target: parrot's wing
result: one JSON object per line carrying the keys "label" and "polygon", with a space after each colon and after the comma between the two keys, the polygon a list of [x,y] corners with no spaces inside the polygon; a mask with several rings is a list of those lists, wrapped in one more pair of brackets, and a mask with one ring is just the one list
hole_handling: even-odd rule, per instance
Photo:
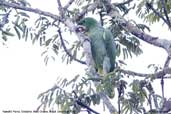
{"label": "parrot's wing", "polygon": [[110,58],[107,56],[105,56],[103,62],[103,74],[106,74],[110,72],[111,67]]}
{"label": "parrot's wing", "polygon": [[95,64],[96,69],[97,69],[100,74],[103,74],[103,65],[105,56],[107,56],[106,46],[105,45],[105,41],[103,37],[103,29],[102,29],[98,27],[97,28],[89,32],[88,35],[91,39],[91,48],[92,54]]}
{"label": "parrot's wing", "polygon": [[108,30],[106,29],[104,29],[103,35],[104,41],[105,39],[105,43],[107,54],[108,58],[109,56],[110,62],[110,72],[114,70],[115,66],[116,51],[116,45],[114,41],[112,33]]}

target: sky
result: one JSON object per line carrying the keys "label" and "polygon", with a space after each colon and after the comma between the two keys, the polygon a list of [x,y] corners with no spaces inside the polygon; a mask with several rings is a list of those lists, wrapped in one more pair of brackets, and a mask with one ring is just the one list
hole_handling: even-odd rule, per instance
{"label": "sky", "polygon": [[[39,103],[37,99],[38,94],[50,88],[54,85],[56,80],[58,76],[64,76],[70,78],[71,74],[74,76],[80,73],[80,72],[84,72],[85,67],[75,63],[71,65],[62,64],[58,58],[55,62],[51,60],[46,67],[43,61],[43,57],[40,56],[44,48],[38,47],[40,46],[33,45],[29,42],[26,42],[22,40],[16,40],[15,38],[8,41],[8,47],[4,46],[0,46],[0,91],[1,89],[0,98],[0,110],[19,110],[23,109],[32,110],[36,109]],[[138,57],[134,57],[126,61],[128,65],[127,69],[133,69],[138,72],[146,73],[150,71],[147,68],[148,64],[152,64],[156,63],[162,66],[166,58],[166,52],[161,49],[142,42],[142,46],[144,53]],[[51,12],[55,13],[57,10],[56,4],[56,0],[49,0],[47,5],[46,1],[41,1],[41,5],[39,0],[27,0],[31,3],[33,8],[38,8]],[[156,36],[162,37],[163,38],[167,38],[170,34],[166,28],[166,27],[161,28],[161,23],[157,24],[151,26],[151,30],[150,34]],[[154,84],[160,95],[160,81],[156,81]],[[170,97],[169,88],[165,87],[166,97]],[[169,80],[166,80],[165,84],[168,86],[169,85]],[[138,19],[135,20],[139,21]]]}
{"label": "sky", "polygon": [[[70,79],[78,74],[80,74],[80,72],[84,72],[85,66],[78,66],[78,63],[74,62],[76,63],[70,65],[62,64],[60,58],[58,58],[54,61],[49,61],[47,67],[43,61],[44,57],[40,56],[44,50],[44,48],[37,46],[39,45],[34,45],[33,46],[31,42],[26,42],[23,40],[18,40],[18,39],[14,37],[7,41],[7,46],[0,45],[0,88],[1,92],[0,97],[0,113],[4,110],[36,110],[36,109],[40,104],[40,103],[37,99],[37,98],[40,93],[45,91],[50,88],[56,83],[56,79],[60,76],[61,77],[66,77]],[[28,0],[32,5],[33,8],[38,8],[45,10],[43,11],[47,11],[55,13],[56,9],[56,1],[54,0],[49,1],[47,5],[52,7],[44,7],[47,3],[42,1],[40,5],[40,0]]]}

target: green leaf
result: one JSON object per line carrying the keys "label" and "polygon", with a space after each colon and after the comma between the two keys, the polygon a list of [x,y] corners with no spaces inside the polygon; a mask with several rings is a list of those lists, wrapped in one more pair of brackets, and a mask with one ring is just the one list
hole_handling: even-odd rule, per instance
{"label": "green leaf", "polygon": [[2,39],[5,41],[7,41],[7,36],[4,36],[3,34]]}
{"label": "green leaf", "polygon": [[26,42],[28,38],[28,33],[29,31],[27,27],[24,33],[25,39]]}
{"label": "green leaf", "polygon": [[16,36],[14,34],[8,31],[2,31],[2,35],[12,36]]}
{"label": "green leaf", "polygon": [[15,32],[16,32],[19,39],[20,40],[21,39],[21,35],[18,29],[16,28],[18,27],[14,27]]}
{"label": "green leaf", "polygon": [[137,24],[136,26],[143,31],[146,29],[150,32],[150,28],[144,24]]}
{"label": "green leaf", "polygon": [[16,12],[19,14],[25,17],[31,18],[30,17],[27,13],[23,12]]}
{"label": "green leaf", "polygon": [[50,46],[49,45],[52,40],[53,39],[48,39],[45,43],[46,46]]}

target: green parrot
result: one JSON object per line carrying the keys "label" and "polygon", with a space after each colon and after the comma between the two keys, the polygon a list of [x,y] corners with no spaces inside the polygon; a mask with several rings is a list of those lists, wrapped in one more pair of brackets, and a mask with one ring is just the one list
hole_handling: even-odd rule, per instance
{"label": "green parrot", "polygon": [[107,29],[103,28],[95,19],[90,17],[85,17],[87,18],[84,18],[78,22],[78,25],[81,25],[85,27],[85,33],[91,40],[91,46],[92,56],[94,60],[96,69],[99,74],[103,74],[103,75],[113,71],[115,67],[116,49],[116,45],[114,41],[112,33]]}

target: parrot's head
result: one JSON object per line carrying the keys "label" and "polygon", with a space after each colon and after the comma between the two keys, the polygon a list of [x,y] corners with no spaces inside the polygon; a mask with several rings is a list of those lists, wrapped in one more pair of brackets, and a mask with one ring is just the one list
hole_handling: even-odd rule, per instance
{"label": "parrot's head", "polygon": [[[91,18],[91,17],[87,17],[80,20],[78,23],[78,29],[84,30],[84,31],[88,32],[91,28],[95,27],[96,25],[98,25],[98,22],[94,18]],[[83,28],[80,28],[80,27],[83,27]],[[85,27],[85,28],[84,28]],[[78,31],[79,31],[79,30]]]}

